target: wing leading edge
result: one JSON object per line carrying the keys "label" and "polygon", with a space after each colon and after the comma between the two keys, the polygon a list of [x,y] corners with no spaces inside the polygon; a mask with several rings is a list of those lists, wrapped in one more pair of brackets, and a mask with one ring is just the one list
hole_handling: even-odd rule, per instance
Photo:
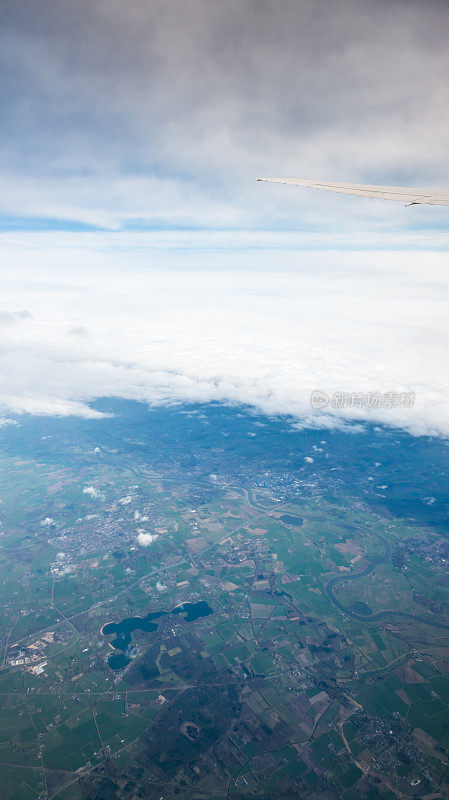
{"label": "wing leading edge", "polygon": [[257,180],[331,191],[343,194],[404,202],[408,205],[416,204],[449,205],[449,191],[388,186],[353,184],[325,182],[320,180],[277,178],[258,178]]}

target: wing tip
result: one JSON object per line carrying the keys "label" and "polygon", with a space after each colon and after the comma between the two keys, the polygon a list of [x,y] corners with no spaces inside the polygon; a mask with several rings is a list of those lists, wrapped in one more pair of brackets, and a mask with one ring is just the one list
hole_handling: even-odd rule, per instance
{"label": "wing tip", "polygon": [[260,178],[255,178],[256,183],[257,182],[275,182],[280,183],[285,182],[285,179],[274,178],[270,178],[266,177]]}

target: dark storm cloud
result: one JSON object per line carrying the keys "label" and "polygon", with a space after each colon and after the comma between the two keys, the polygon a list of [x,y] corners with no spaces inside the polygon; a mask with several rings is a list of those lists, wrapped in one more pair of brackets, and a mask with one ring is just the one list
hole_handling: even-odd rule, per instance
{"label": "dark storm cloud", "polygon": [[110,226],[137,219],[199,225],[273,224],[278,219],[292,219],[302,206],[302,193],[264,192],[248,183],[257,174],[317,175],[337,179],[448,183],[447,136],[449,113],[448,3],[434,2],[295,0],[184,0],[34,2],[21,0],[3,7],[1,45],[3,123],[0,132],[0,149],[6,169],[2,187],[3,209],[16,213],[65,216]]}

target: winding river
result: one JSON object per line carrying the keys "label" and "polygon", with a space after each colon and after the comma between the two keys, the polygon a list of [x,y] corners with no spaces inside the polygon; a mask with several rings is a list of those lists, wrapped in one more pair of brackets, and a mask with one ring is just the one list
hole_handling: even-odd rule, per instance
{"label": "winding river", "polygon": [[449,624],[445,624],[429,618],[424,618],[405,612],[391,610],[387,610],[373,614],[368,615],[358,614],[343,605],[334,593],[334,588],[339,584],[360,579],[372,573],[376,567],[388,561],[391,555],[391,547],[389,542],[380,534],[370,530],[370,533],[381,541],[384,547],[384,553],[374,559],[360,572],[353,574],[336,576],[330,579],[325,588],[326,595],[333,604],[343,613],[359,621],[365,621],[374,622],[394,616],[434,626],[445,630],[449,630]]}

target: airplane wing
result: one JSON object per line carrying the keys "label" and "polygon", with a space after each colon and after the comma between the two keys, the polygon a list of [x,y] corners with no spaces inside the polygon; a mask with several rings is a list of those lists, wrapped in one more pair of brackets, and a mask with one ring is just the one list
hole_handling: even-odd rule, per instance
{"label": "airplane wing", "polygon": [[278,178],[258,178],[257,180],[325,190],[350,195],[388,200],[394,200],[403,202],[407,205],[422,204],[449,205],[449,191],[444,191],[432,189],[423,189],[387,186],[339,183],[335,183],[318,180]]}

